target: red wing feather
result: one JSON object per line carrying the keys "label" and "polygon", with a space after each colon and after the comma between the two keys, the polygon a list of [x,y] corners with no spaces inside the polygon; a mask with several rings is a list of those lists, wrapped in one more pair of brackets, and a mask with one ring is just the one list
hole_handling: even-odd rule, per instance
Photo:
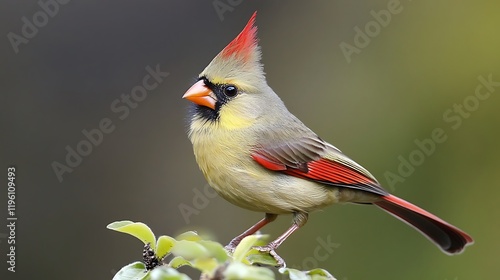
{"label": "red wing feather", "polygon": [[277,171],[282,171],[287,169],[286,165],[277,161],[270,160],[270,159],[258,153],[254,153],[251,155],[254,160],[264,167],[270,170]]}
{"label": "red wing feather", "polygon": [[327,181],[332,183],[343,184],[372,184],[377,183],[372,180],[349,167],[337,162],[331,160],[325,159],[320,159],[320,160],[309,162],[307,164],[307,172],[299,171],[301,170],[291,169],[287,170],[285,173],[298,175],[306,177],[313,180],[322,181]]}
{"label": "red wing feather", "polygon": [[[269,170],[282,172],[292,176],[314,181],[327,185],[357,189],[381,195],[385,195],[388,193],[372,178],[367,176],[360,171],[358,165],[346,157],[337,150],[332,150],[335,148],[325,145],[321,150],[317,140],[301,139],[301,141],[265,149],[261,148],[254,151],[251,156],[259,164]],[[328,158],[321,157],[328,152],[337,156],[342,155],[338,161]]]}
{"label": "red wing feather", "polygon": [[350,188],[370,192],[381,195],[385,195],[388,193],[379,186],[377,182],[362,174],[350,167],[338,162],[323,158],[319,160],[310,162],[307,163],[307,171],[305,172],[302,170],[290,168],[286,169],[284,173],[298,177],[315,181],[325,184],[334,186]]}

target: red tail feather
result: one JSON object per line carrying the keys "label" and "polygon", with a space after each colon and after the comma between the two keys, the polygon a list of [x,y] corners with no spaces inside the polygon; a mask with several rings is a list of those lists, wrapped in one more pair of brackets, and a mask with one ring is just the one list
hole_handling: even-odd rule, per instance
{"label": "red tail feather", "polygon": [[438,246],[445,252],[451,254],[456,254],[462,252],[465,246],[472,244],[473,240],[468,234],[428,212],[404,200],[392,195],[385,196],[382,196],[380,201],[373,203],[403,221],[416,229],[428,238]]}

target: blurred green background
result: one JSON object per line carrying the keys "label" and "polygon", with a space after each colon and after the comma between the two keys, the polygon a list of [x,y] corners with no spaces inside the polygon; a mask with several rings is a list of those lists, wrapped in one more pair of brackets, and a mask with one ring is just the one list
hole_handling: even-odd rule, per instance
{"label": "blurred green background", "polygon": [[[402,1],[386,26],[377,31],[372,12],[387,10],[389,1],[236,1],[72,1],[59,7],[58,12],[15,53],[7,35],[10,31],[21,36],[24,16],[30,21],[41,8],[36,2],[2,1],[0,11],[2,40],[0,44],[1,118],[1,218],[6,223],[7,166],[17,167],[17,273],[8,273],[4,261],[0,273],[11,279],[110,279],[120,267],[141,258],[141,246],[135,239],[104,229],[109,222],[125,219],[145,222],[157,233],[173,235],[188,229],[196,229],[213,235],[224,244],[263,216],[231,205],[218,197],[193,201],[198,190],[202,191],[206,183],[196,164],[186,132],[186,102],[181,96],[207,64],[243,27],[253,11],[258,10],[257,24],[268,81],[294,114],[321,136],[367,168],[392,192],[432,212],[470,233],[477,241],[461,255],[449,257],[409,227],[374,207],[353,205],[333,206],[311,216],[307,225],[287,240],[279,251],[289,265],[312,269],[313,264],[327,269],[339,279],[497,279],[500,271],[498,202],[500,175],[499,129],[500,86],[496,86],[489,97],[476,103],[473,97],[481,75],[500,83],[500,1],[477,1],[460,4],[454,1]],[[116,127],[71,173],[65,173],[60,183],[50,165],[55,161],[64,163],[67,145],[74,148],[84,137],[81,131],[95,129],[102,118],[110,118]],[[404,181],[389,188],[384,174],[398,172],[399,156],[406,158],[417,148],[415,140],[429,138],[434,128],[442,128],[448,137]],[[110,108],[112,102],[141,83],[148,65],[154,68],[157,64],[169,76],[122,120]],[[367,24],[373,28],[370,42],[347,59],[339,46],[343,42],[355,46],[356,26],[364,31]],[[472,109],[455,130],[458,113],[452,112],[455,122],[444,121],[443,114],[466,100]],[[338,247],[321,260],[313,255],[320,243],[317,238],[337,243]],[[290,225],[290,216],[284,216],[263,231],[276,237]],[[0,228],[1,256],[7,255],[6,226]],[[181,204],[199,209],[187,219],[179,211]],[[221,7],[228,4],[226,11],[218,13],[215,6]]]}

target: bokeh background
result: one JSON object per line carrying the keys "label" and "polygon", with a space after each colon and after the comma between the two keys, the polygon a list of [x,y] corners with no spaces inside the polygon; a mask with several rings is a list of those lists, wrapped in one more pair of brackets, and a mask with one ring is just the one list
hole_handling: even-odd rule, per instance
{"label": "bokeh background", "polygon": [[[375,207],[354,205],[334,206],[312,215],[307,225],[291,237],[278,251],[291,267],[311,268],[313,264],[327,269],[339,279],[497,279],[500,271],[499,160],[500,85],[463,118],[456,130],[442,115],[465,100],[471,101],[481,76],[500,82],[500,1],[478,1],[463,3],[452,1],[400,1],[399,12],[348,62],[339,45],[343,42],[354,46],[355,26],[362,29],[375,19],[370,11],[387,10],[389,1],[179,1],[74,1],[59,5],[58,11],[16,54],[7,36],[10,31],[21,36],[24,16],[33,23],[33,15],[42,9],[36,1],[2,1],[0,11],[1,151],[1,220],[6,224],[7,166],[17,167],[17,273],[9,273],[3,260],[0,273],[2,279],[109,279],[124,265],[141,258],[141,244],[134,238],[105,229],[107,223],[125,219],[145,222],[158,234],[174,235],[189,229],[211,234],[224,244],[263,216],[237,208],[217,197],[205,203],[193,202],[196,192],[204,189],[206,183],[196,164],[186,132],[186,102],[181,96],[208,62],[241,30],[254,10],[258,10],[257,22],[268,82],[286,103],[289,109],[320,135],[370,170],[389,190],[385,174],[398,172],[399,156],[406,158],[417,148],[415,140],[429,138],[434,128],[443,128],[448,138],[404,180],[389,189],[471,233],[477,242],[461,255],[448,257],[413,230]],[[96,129],[102,118],[110,118],[116,128],[70,173],[65,173],[60,183],[50,165],[55,161],[64,163],[67,145],[74,148],[84,138],[82,130]],[[148,65],[171,74],[123,119],[110,108],[111,103],[142,83]],[[321,244],[318,239],[331,240],[338,245],[326,258],[316,259],[313,251]],[[283,216],[263,231],[276,237],[290,225],[290,216]],[[6,226],[0,228],[1,260],[7,255]],[[180,213],[180,204],[200,210],[187,218]],[[216,10],[226,4],[227,11]]]}

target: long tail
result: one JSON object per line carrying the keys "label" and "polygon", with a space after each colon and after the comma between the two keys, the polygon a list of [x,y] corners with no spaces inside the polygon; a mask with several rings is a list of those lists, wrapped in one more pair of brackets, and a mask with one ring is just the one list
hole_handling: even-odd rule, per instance
{"label": "long tail", "polygon": [[385,196],[382,196],[380,201],[374,202],[374,204],[416,229],[438,246],[446,253],[451,254],[457,254],[462,252],[465,246],[472,244],[474,241],[469,235],[456,227],[446,222],[434,215],[408,202],[393,195],[389,195]]}

